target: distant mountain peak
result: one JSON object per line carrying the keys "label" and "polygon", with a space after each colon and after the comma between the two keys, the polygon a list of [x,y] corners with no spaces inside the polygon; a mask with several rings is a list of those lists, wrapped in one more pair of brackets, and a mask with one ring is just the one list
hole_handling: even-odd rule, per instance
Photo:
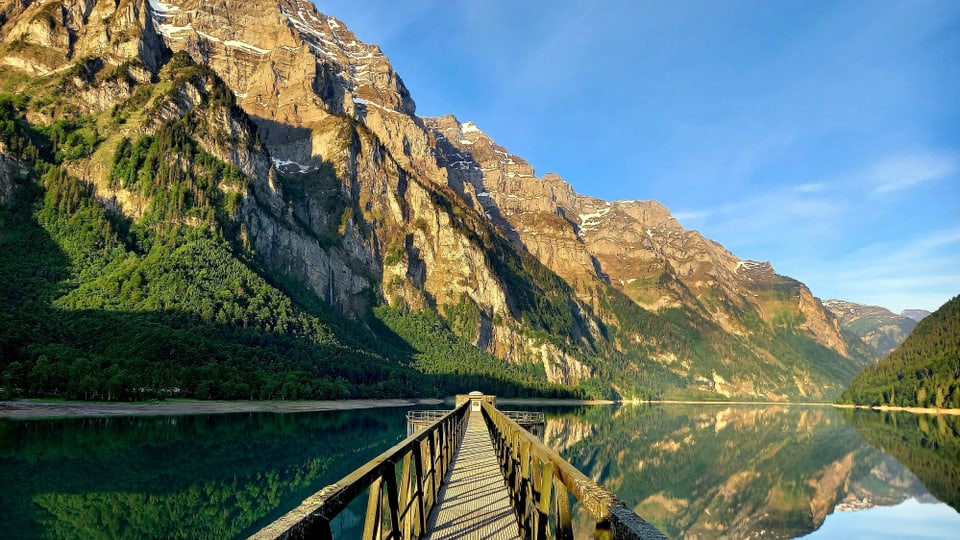
{"label": "distant mountain peak", "polygon": [[838,299],[829,299],[824,302],[824,306],[834,314],[840,322],[841,326],[857,335],[873,348],[878,358],[885,356],[894,349],[906,338],[916,325],[916,321],[906,317],[898,315],[880,306],[865,305]]}
{"label": "distant mountain peak", "polygon": [[929,316],[932,312],[922,309],[906,309],[901,312],[901,316],[907,318],[911,319],[918,322]]}

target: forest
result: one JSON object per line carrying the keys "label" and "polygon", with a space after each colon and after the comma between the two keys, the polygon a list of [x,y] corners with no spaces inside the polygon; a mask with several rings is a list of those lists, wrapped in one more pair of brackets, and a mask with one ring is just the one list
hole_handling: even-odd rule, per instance
{"label": "forest", "polygon": [[878,406],[882,405],[908,407],[947,408],[960,408],[960,295],[947,302],[935,312],[920,321],[905,341],[886,358],[860,372],[854,379],[838,401],[842,403]]}

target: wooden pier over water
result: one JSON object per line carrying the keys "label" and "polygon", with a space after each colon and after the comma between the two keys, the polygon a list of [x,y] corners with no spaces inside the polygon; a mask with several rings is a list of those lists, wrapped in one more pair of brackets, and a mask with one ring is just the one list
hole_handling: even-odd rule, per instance
{"label": "wooden pier over water", "polygon": [[[363,539],[427,539],[436,540],[469,539],[574,538],[662,540],[664,535],[619,502],[614,495],[600,487],[495,406],[495,398],[475,392],[467,396],[458,396],[455,409],[433,419],[421,414],[417,422],[425,427],[337,482],[308,497],[301,505],[250,537],[257,539],[334,538],[330,522],[361,494],[368,493]],[[592,531],[573,531],[570,499],[575,499],[591,517]]]}

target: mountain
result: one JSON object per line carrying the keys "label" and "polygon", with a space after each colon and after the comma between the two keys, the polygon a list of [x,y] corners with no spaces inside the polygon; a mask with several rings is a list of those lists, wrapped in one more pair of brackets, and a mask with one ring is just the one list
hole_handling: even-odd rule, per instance
{"label": "mountain", "polygon": [[839,402],[869,405],[886,405],[916,407],[960,408],[960,295],[950,300],[933,313],[922,320],[904,342],[886,358],[858,373],[841,397]]}
{"label": "mountain", "polygon": [[838,319],[842,328],[855,334],[868,344],[875,350],[877,359],[885,357],[901,343],[915,327],[918,320],[903,315],[899,316],[882,307],[864,305],[840,300],[832,299],[824,302],[824,306]]}
{"label": "mountain", "polygon": [[[116,377],[117,388],[183,388],[188,395],[208,395],[211,388],[180,384],[184,377],[215,381],[218,370],[228,369],[238,394],[311,396],[422,393],[482,384],[511,392],[573,392],[590,396],[832,399],[872,356],[861,341],[847,334],[803,283],[776,274],[769,263],[741,260],[718,244],[684,228],[656,201],[606,201],[579,195],[558,175],[537,176],[527,162],[498,145],[471,122],[417,116],[415,102],[381,50],[358,40],[341,20],[322,14],[306,0],[85,2],[9,3],[0,12],[4,125],[0,183],[6,209],[3,241],[24,256],[2,270],[44,294],[23,297],[25,289],[11,289],[7,311],[20,322],[2,337],[9,386],[28,393],[64,391],[39,375],[88,350],[92,367],[120,366],[117,348],[89,341],[91,320],[142,318],[149,328],[175,329],[198,340],[219,335],[215,349],[233,347],[228,359],[180,349],[164,368],[165,348],[130,345],[156,371],[150,384]],[[76,320],[66,333],[35,332],[37,315]],[[47,255],[29,251],[36,237],[43,239]],[[316,353],[320,343],[339,352]],[[23,380],[48,382],[26,389]],[[51,340],[68,351],[49,351]]]}
{"label": "mountain", "polygon": [[906,309],[901,312],[900,316],[911,319],[917,322],[921,321],[924,318],[931,314],[929,311],[921,309]]}

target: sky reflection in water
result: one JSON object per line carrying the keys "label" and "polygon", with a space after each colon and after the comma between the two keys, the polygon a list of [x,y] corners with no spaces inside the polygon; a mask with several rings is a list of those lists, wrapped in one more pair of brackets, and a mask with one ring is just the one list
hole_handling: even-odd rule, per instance
{"label": "sky reflection in water", "polygon": [[821,528],[801,538],[812,540],[842,539],[847,540],[910,540],[960,538],[960,526],[957,512],[944,503],[921,503],[914,497],[897,505],[890,507],[878,507],[855,512],[836,512],[829,516]]}

